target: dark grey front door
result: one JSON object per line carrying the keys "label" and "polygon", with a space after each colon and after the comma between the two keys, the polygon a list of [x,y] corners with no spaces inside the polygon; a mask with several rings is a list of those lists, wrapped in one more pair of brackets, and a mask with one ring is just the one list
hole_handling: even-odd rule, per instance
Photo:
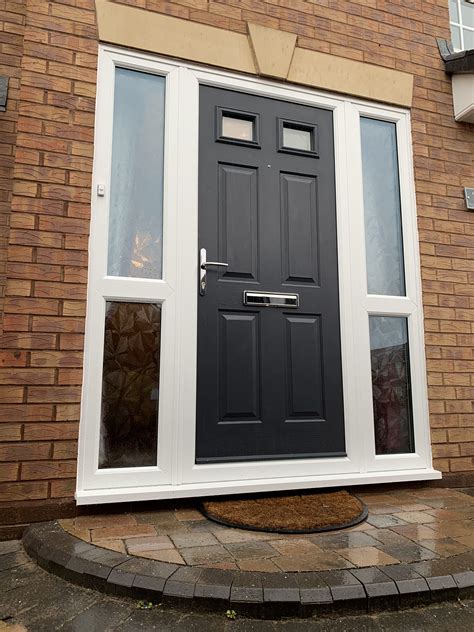
{"label": "dark grey front door", "polygon": [[200,95],[199,206],[199,246],[208,261],[228,263],[228,267],[207,266],[198,301],[198,355],[196,463],[210,462],[334,456],[345,455],[341,360],[332,115],[330,111],[202,85]]}

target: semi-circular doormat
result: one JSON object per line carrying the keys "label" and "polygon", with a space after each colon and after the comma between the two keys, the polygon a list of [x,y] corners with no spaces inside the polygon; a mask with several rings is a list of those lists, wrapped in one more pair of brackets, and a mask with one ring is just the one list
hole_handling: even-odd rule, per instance
{"label": "semi-circular doormat", "polygon": [[252,530],[285,533],[308,533],[326,531],[350,527],[362,522],[367,516],[368,511],[366,505],[353,495],[345,490],[326,493],[311,493],[238,498],[233,497],[204,501],[201,506],[202,513],[209,519],[227,526]]}

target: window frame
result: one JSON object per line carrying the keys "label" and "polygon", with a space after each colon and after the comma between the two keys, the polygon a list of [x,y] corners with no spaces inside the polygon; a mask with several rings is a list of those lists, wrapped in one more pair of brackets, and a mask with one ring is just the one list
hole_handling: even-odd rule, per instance
{"label": "window frame", "polygon": [[[260,149],[260,118],[258,114],[251,112],[242,111],[225,107],[216,106],[216,142],[229,144],[238,145]],[[251,140],[248,140],[224,135],[223,130],[223,119],[227,116],[233,118],[252,122],[252,128],[253,136]]]}
{"label": "window frame", "polygon": [[[176,150],[171,140],[177,134],[178,119],[172,105],[177,100],[178,80],[176,66],[130,55],[118,50],[108,50],[101,47],[99,57],[94,143],[94,159],[89,247],[88,290],[84,355],[84,369],[79,440],[78,475],[78,488],[106,488],[130,485],[132,480],[137,485],[166,484],[170,482],[171,455],[169,451],[172,429],[161,421],[174,413],[173,376],[162,368],[170,364],[175,353],[176,261],[172,246],[176,239],[176,220],[171,212],[177,192],[177,161]],[[163,194],[163,228],[162,279],[155,279],[109,276],[107,272],[109,221],[115,81],[115,71],[117,67],[163,76],[165,80],[165,112]],[[136,467],[99,469],[100,431],[102,376],[106,301],[157,303],[162,304],[161,325],[161,349],[160,368],[157,465]],[[105,185],[105,196],[97,195],[97,185]]]}
{"label": "window frame", "polygon": [[[319,158],[318,128],[316,124],[297,121],[284,118],[278,118],[277,121],[278,129],[277,148],[279,152],[284,153],[304,156],[308,157]],[[284,144],[284,129],[286,128],[298,129],[310,132],[310,137],[311,149],[302,149],[289,146]]]}
{"label": "window frame", "polygon": [[[466,48],[464,44],[464,31],[471,31],[474,35],[474,27],[470,27],[463,24],[461,8],[462,4],[462,0],[455,0],[457,7],[459,19],[459,23],[452,19],[450,8],[448,6],[449,12],[450,28],[454,26],[455,27],[459,28],[460,32],[461,42],[461,48],[456,48],[454,49],[457,53],[466,50],[472,50]],[[474,3],[469,3],[472,7],[474,12]],[[452,29],[451,31],[451,39],[452,37]]]}
{"label": "window frame", "polygon": [[[372,436],[373,443],[365,458],[368,471],[377,471],[382,468],[404,469],[410,461],[415,465],[426,458],[425,448],[430,455],[430,440],[428,423],[419,423],[420,418],[428,420],[428,416],[422,297],[418,234],[409,113],[390,108],[359,103],[352,103],[348,129],[352,137],[349,143],[349,152],[353,167],[352,182],[356,190],[355,195],[357,210],[352,216],[353,241],[362,245],[359,256],[354,256],[354,264],[359,266],[354,281],[355,304],[358,309],[358,336],[359,356],[362,370],[358,374],[360,415],[362,419],[370,419],[370,428],[366,427],[367,436]],[[399,175],[404,268],[405,272],[405,296],[392,296],[369,294],[367,286],[363,191],[361,138],[359,121],[361,116],[395,123],[397,143]],[[407,317],[412,394],[413,429],[415,452],[406,454],[376,455],[371,376],[369,318],[373,315]]]}
{"label": "window frame", "polygon": [[[441,478],[432,467],[428,417],[421,283],[409,111],[386,105],[376,105],[341,95],[334,95],[299,86],[207,68],[101,44],[99,52],[98,91],[97,96],[85,356],[76,498],[79,504],[191,496],[203,494],[335,486],[348,483],[389,482]],[[199,85],[209,85],[328,109],[333,111],[343,378],[347,457],[320,459],[279,460],[247,463],[195,464],[195,429],[198,267],[198,175]],[[166,76],[165,155],[163,258],[163,281],[104,277],[107,262],[106,241],[108,196],[97,197],[97,185],[104,183],[109,191],[113,100],[113,75],[115,64]],[[105,299],[163,302],[162,351],[160,373],[160,407],[158,437],[158,466],[143,468],[121,468],[98,471],[97,466]],[[367,296],[367,286],[359,118],[361,114],[397,123],[397,134],[406,288],[406,297]],[[409,316],[410,356],[413,390],[415,454],[375,456],[368,314]]]}

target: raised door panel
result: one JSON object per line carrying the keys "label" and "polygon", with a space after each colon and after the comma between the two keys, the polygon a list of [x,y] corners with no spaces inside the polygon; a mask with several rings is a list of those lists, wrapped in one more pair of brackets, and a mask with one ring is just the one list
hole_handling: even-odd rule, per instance
{"label": "raised door panel", "polygon": [[254,313],[237,313],[219,312],[219,424],[259,422],[260,416],[260,346],[259,315]]}
{"label": "raised door panel", "polygon": [[325,418],[322,361],[321,316],[287,316],[286,321],[287,380],[287,394],[288,400],[287,421],[300,421],[304,420],[315,421]]}
{"label": "raised door panel", "polygon": [[313,176],[280,173],[280,201],[281,207],[282,251],[283,282],[309,283],[319,285],[319,260],[317,190],[317,178]]}
{"label": "raised door panel", "polygon": [[218,164],[218,171],[219,239],[219,257],[230,265],[222,278],[226,280],[239,279],[257,279],[258,247],[258,226],[257,169],[248,167],[224,164]]}

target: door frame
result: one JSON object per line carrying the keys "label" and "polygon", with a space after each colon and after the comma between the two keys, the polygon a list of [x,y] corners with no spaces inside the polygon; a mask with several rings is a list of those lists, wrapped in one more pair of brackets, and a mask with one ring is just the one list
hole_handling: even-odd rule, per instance
{"label": "door frame", "polygon": [[[422,301],[409,111],[315,90],[166,59],[101,44],[99,52],[98,85],[96,113],[85,359],[81,412],[76,500],[81,504],[285,489],[433,479],[442,476],[432,468],[428,415]],[[194,463],[197,339],[199,86],[203,84],[329,109],[333,112],[342,363],[347,457],[252,462],[200,464]],[[96,196],[99,182],[109,190],[113,101],[113,75],[115,66],[124,66],[166,76],[164,232],[164,281],[142,281],[105,277],[104,249],[107,233],[108,198]],[[158,466],[150,467],[97,470],[105,297],[123,300],[151,300],[164,303],[160,390]],[[359,122],[360,114],[397,123],[397,132],[407,297],[367,296]],[[408,316],[412,381],[415,454],[375,456],[370,364],[368,314]]]}

